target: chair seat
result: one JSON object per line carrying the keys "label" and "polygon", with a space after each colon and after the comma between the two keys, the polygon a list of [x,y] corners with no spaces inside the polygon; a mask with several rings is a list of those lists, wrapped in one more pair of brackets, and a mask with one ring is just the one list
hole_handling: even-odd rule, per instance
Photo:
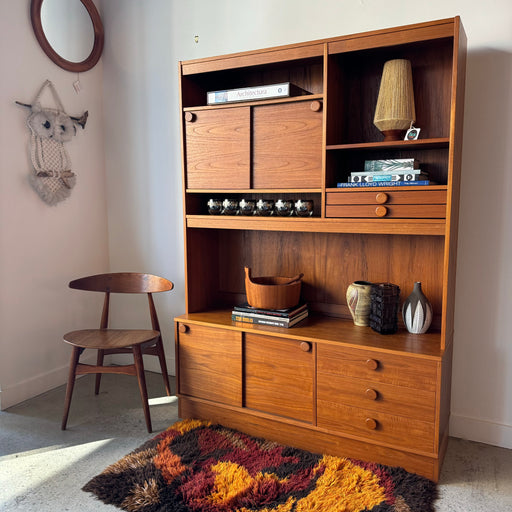
{"label": "chair seat", "polygon": [[157,339],[160,335],[160,331],[152,330],[111,329],[87,329],[68,332],[63,336],[63,340],[67,343],[81,348],[100,349],[104,350],[125,348],[150,342]]}

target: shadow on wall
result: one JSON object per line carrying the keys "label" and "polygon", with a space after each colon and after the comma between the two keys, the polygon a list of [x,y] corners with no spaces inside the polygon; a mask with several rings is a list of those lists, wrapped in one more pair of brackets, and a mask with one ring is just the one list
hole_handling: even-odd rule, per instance
{"label": "shadow on wall", "polygon": [[490,50],[468,52],[466,80],[465,111],[461,188],[455,321],[456,337],[454,363],[454,393],[453,414],[477,419],[507,423],[506,416],[511,417],[512,412],[506,410],[511,407],[507,388],[507,362],[512,356],[512,348],[507,342],[506,333],[512,330],[512,316],[508,311],[512,305],[512,298],[508,292],[512,286],[512,274],[509,270],[512,253],[512,231],[508,220],[512,214],[512,175],[511,171],[512,149],[510,142],[512,135],[512,53]]}

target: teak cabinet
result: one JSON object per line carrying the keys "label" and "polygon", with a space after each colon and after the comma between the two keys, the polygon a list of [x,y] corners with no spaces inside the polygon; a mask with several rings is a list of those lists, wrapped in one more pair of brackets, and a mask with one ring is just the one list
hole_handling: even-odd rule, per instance
{"label": "teak cabinet", "polygon": [[[466,49],[466,39],[459,17],[432,22],[235,54],[180,62],[186,291],[186,313],[176,318],[177,387],[180,416],[207,418],[246,432],[317,452],[324,452],[399,466],[437,480],[446,448],[449,422],[455,277]],[[432,304],[435,316],[427,334],[410,335],[401,322],[397,333],[383,336],[366,327],[354,326],[345,299],[347,286],[355,280],[397,283],[404,301],[417,280]],[[244,266],[250,267],[255,275],[294,275],[303,271],[302,297],[309,305],[310,317],[289,329],[232,323],[232,306],[245,301]],[[397,57],[411,60],[417,119],[415,125],[422,129],[419,140],[384,142],[373,121],[383,63]],[[362,169],[366,159],[417,157],[435,186],[339,189],[336,182],[347,181],[350,171]],[[313,199],[314,215],[309,218],[208,215],[208,199]],[[307,93],[283,98],[208,106],[207,91],[290,82]]]}

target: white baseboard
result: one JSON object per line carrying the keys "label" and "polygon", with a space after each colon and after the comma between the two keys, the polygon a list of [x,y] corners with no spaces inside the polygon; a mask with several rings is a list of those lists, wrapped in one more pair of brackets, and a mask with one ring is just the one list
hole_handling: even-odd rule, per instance
{"label": "white baseboard", "polygon": [[452,413],[450,419],[450,434],[451,436],[492,445],[512,449],[512,425],[501,424],[490,420],[462,416]]}
{"label": "white baseboard", "polygon": [[[47,372],[39,374],[10,385],[3,386],[0,392],[0,410],[4,410],[10,407],[67,383],[69,367],[68,364]],[[85,358],[81,361],[90,364],[95,364],[95,355],[91,354],[90,358]]]}
{"label": "white baseboard", "polygon": [[[67,382],[69,366],[67,365],[37,375],[8,386],[3,386],[0,392],[0,410],[4,410],[17,404],[46,392],[64,384]],[[144,359],[145,370],[161,373],[158,358],[151,356],[146,356]],[[116,356],[111,356],[109,363],[118,364],[131,364],[134,358],[129,355],[118,355]],[[173,358],[166,358],[167,367],[169,375],[174,375],[175,363]],[[92,352],[89,357],[82,358],[81,362],[89,364],[96,364],[96,355]]]}

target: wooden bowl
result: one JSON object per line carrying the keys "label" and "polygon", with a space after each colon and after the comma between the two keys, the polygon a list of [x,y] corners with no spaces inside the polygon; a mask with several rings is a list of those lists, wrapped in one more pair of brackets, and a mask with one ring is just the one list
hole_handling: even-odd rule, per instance
{"label": "wooden bowl", "polygon": [[245,266],[245,285],[248,304],[254,308],[269,309],[285,309],[296,306],[299,303],[300,299],[302,273],[292,277],[264,276],[255,278],[251,277],[251,269]]}

